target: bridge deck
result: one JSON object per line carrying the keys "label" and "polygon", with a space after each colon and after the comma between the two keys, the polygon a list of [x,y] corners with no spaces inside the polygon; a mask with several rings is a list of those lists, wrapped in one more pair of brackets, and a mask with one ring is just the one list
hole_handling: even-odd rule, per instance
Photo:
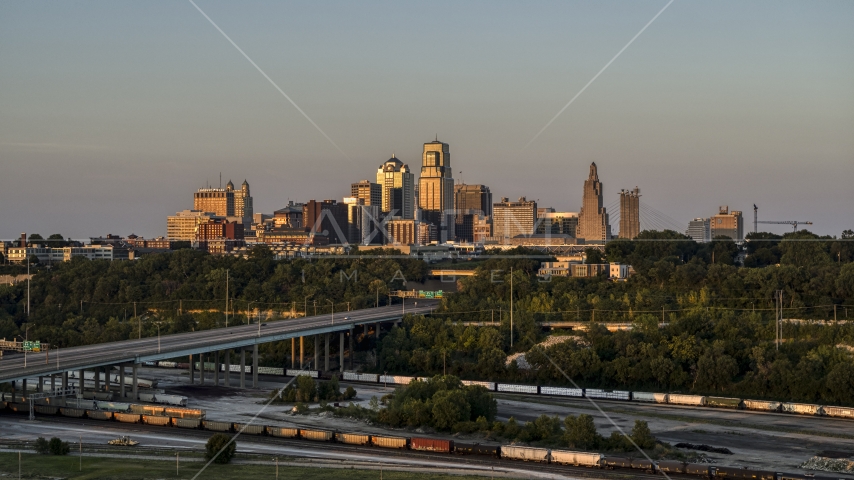
{"label": "bridge deck", "polygon": [[[160,360],[227,349],[243,348],[255,345],[298,337],[347,330],[356,325],[399,320],[404,312],[403,305],[390,306],[345,312],[336,312],[333,319],[330,314],[271,322],[265,326],[256,324],[234,326],[225,328],[152,337],[76,347],[51,351],[49,359],[44,353],[26,354],[26,368],[24,354],[10,355],[0,360],[0,383],[37,376],[125,363],[137,363]],[[419,300],[417,305],[407,302],[405,313],[411,314],[428,313],[438,305],[438,301],[428,300]]]}

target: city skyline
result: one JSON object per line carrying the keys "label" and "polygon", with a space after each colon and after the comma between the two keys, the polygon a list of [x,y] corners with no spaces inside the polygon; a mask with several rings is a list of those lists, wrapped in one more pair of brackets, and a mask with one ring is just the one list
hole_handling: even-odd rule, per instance
{"label": "city skyline", "polygon": [[[854,37],[845,20],[854,14],[852,3],[672,4],[529,148],[523,146],[667,2],[437,5],[449,12],[450,36],[437,41],[415,29],[421,14],[416,7],[369,3],[359,7],[254,3],[242,8],[214,1],[198,3],[348,154],[343,157],[290,105],[188,4],[131,5],[22,3],[0,5],[0,41],[15,47],[0,51],[6,95],[0,118],[0,154],[5,172],[0,178],[0,237],[13,240],[22,231],[80,237],[110,233],[164,235],[162,218],[185,208],[187,192],[219,176],[251,180],[256,212],[271,212],[294,200],[346,197],[349,184],[371,175],[391,150],[414,170],[423,144],[436,134],[454,147],[453,178],[464,183],[488,185],[496,198],[523,196],[560,211],[579,211],[585,167],[596,161],[605,186],[604,205],[618,202],[620,187],[641,185],[646,203],[676,219],[684,228],[692,218],[713,216],[720,204],[747,213],[757,203],[760,219],[812,221],[811,232],[837,236],[853,223],[851,182],[854,153],[854,68],[850,59]],[[424,74],[425,57],[445,74]],[[766,225],[763,229],[784,234],[790,228]],[[344,10],[326,23],[332,8]]]}

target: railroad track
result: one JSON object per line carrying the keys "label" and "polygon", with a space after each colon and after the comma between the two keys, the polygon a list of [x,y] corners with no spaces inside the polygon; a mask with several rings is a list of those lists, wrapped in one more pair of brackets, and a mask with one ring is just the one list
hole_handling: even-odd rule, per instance
{"label": "railroad track", "polygon": [[[405,450],[385,449],[376,447],[362,446],[304,440],[245,434],[243,437],[256,443],[285,446],[293,448],[303,447],[321,451],[346,453],[350,454],[363,453],[375,456],[379,454],[385,457],[402,458],[415,458],[423,460],[440,460],[470,467],[480,467],[481,471],[473,470],[473,474],[486,474],[491,466],[496,469],[544,472],[574,477],[623,480],[627,479],[662,480],[662,475],[643,473],[636,470],[609,470],[539,463],[531,463],[514,460],[484,457],[478,457]],[[200,430],[153,426],[142,424],[131,424],[56,416],[52,417],[40,416],[40,420],[47,422],[66,425],[81,425],[108,428],[127,432],[164,433],[164,429],[174,429],[180,431],[181,437],[189,437],[203,441],[210,437],[211,432]],[[123,450],[118,448],[112,449],[90,443],[86,446],[87,452],[112,453]],[[146,452],[172,454],[174,450],[143,447]],[[404,466],[399,464],[374,461],[373,465]],[[695,477],[669,475],[674,479],[696,479]],[[288,457],[299,458],[292,455]]]}

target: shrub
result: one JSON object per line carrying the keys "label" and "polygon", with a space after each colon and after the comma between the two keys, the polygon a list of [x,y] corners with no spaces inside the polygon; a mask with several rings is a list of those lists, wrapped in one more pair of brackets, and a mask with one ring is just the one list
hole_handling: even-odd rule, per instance
{"label": "shrub", "polygon": [[50,452],[49,442],[43,437],[38,437],[35,443],[35,449],[37,453],[42,454],[49,454]]}
{"label": "shrub", "polygon": [[56,455],[65,455],[70,452],[70,448],[69,444],[56,437],[52,437],[48,443],[48,447],[51,454]]}
{"label": "shrub", "polygon": [[236,450],[236,442],[231,441],[231,436],[223,433],[219,433],[212,435],[206,444],[206,449],[205,458],[208,460],[214,459],[214,463],[224,464],[229,463],[231,459],[234,455]]}

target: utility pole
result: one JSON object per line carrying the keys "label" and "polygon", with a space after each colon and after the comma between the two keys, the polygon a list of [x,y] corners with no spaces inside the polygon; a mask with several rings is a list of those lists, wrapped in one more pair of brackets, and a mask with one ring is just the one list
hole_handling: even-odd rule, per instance
{"label": "utility pole", "polygon": [[137,315],[136,302],[134,302],[134,317],[136,317],[138,321],[138,338],[142,339],[141,338],[141,320]]}
{"label": "utility pole", "polygon": [[[27,255],[27,250],[25,246],[25,253],[27,264],[27,317],[31,316],[30,315],[30,259]],[[20,451],[19,456],[20,458]]]}
{"label": "utility pole", "polygon": [[228,326],[228,308],[229,286],[229,271],[227,268],[226,285],[226,291],[225,318],[225,323],[226,329]]}
{"label": "utility pole", "polygon": [[[79,471],[82,471],[82,434],[79,438]],[[81,377],[80,382],[80,392],[84,391],[83,390],[83,380]]]}

